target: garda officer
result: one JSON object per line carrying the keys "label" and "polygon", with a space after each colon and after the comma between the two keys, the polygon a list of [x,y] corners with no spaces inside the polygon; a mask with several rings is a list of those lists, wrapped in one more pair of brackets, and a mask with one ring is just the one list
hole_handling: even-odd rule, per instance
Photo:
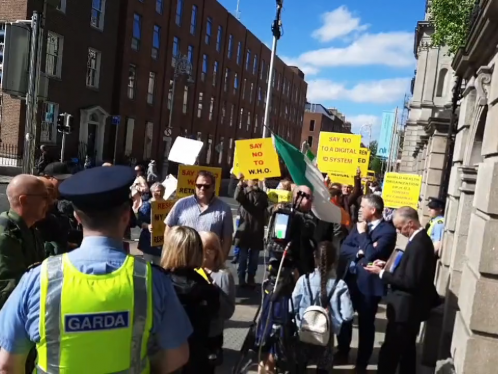
{"label": "garda officer", "polygon": [[178,369],[188,361],[188,338],[192,332],[191,324],[176,295],[168,276],[144,261],[124,254],[122,238],[130,220],[129,190],[135,176],[130,168],[123,166],[108,168],[97,167],[80,172],[60,185],[60,194],[73,203],[76,217],[83,227],[84,238],[80,247],[69,253],[51,257],[25,274],[0,313],[0,372],[24,372],[24,363],[31,346],[37,345],[37,373],[149,373],[152,365],[154,372],[169,373]]}
{"label": "garda officer", "polygon": [[444,203],[441,199],[435,198],[429,198],[428,209],[429,207],[429,214],[431,218],[426,227],[427,233],[431,239],[434,245],[435,252],[438,256],[441,249],[442,244],[442,240],[444,229]]}

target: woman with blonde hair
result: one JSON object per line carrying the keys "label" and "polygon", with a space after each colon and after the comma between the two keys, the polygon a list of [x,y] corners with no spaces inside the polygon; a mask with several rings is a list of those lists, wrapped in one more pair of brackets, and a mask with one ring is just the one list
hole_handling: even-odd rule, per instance
{"label": "woman with blonde hair", "polygon": [[222,365],[223,361],[223,333],[225,321],[231,318],[235,310],[235,284],[233,276],[225,267],[224,260],[224,255],[219,237],[215,233],[209,232],[200,232],[204,250],[203,269],[209,281],[219,289],[219,297],[220,307],[218,315],[216,319],[212,321],[209,334],[208,347],[211,352],[211,361],[213,361],[213,369],[212,373],[214,373],[214,367]]}
{"label": "woman with blonde hair", "polygon": [[210,325],[219,313],[220,299],[218,288],[211,284],[196,271],[203,263],[203,245],[200,235],[192,228],[184,226],[174,226],[167,231],[164,242],[160,264],[170,275],[175,290],[179,299],[188,315],[194,331],[189,340],[190,357],[189,362],[180,372],[186,374],[208,373],[207,369],[211,366],[210,351],[207,346],[209,338]]}

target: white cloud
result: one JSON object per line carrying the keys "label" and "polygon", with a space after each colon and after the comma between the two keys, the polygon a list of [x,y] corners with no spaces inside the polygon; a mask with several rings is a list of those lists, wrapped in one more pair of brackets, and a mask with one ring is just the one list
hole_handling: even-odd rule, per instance
{"label": "white cloud", "polygon": [[387,32],[389,33],[369,34],[363,34],[359,38],[349,45],[345,47],[330,47],[306,52],[302,54],[296,59],[300,64],[318,67],[355,66],[378,65],[383,65],[393,67],[406,67],[414,64],[415,60],[413,56],[413,33],[403,32]]}
{"label": "white cloud", "polygon": [[285,56],[279,56],[282,61],[289,66],[296,66],[300,68],[306,76],[312,75],[316,75],[319,71],[319,69],[318,68],[311,65],[305,64],[300,63],[297,59],[295,59]]}
{"label": "white cloud", "polygon": [[308,90],[307,99],[311,102],[318,102],[332,100],[342,100],[351,101],[359,103],[376,103],[374,104],[391,103],[400,100],[408,89],[411,78],[396,78],[392,79],[387,79],[361,82],[349,88],[345,84],[336,82],[330,80],[322,79],[313,80],[308,83]]}
{"label": "white cloud", "polygon": [[362,25],[359,17],[354,17],[347,7],[343,5],[332,11],[324,13],[321,17],[323,24],[319,29],[313,31],[312,36],[317,39],[323,42],[328,42],[335,39],[346,36],[353,32],[359,32],[367,29],[369,25]]}

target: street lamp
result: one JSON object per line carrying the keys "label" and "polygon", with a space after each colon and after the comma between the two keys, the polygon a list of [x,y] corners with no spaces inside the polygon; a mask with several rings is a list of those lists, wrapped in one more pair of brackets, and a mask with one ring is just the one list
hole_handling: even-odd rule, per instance
{"label": "street lamp", "polygon": [[171,99],[169,111],[169,116],[167,128],[164,131],[163,141],[166,142],[164,150],[163,160],[162,175],[163,177],[167,176],[169,163],[168,160],[169,152],[171,145],[172,126],[174,106],[176,85],[177,80],[183,77],[187,77],[187,85],[192,85],[194,82],[193,75],[193,67],[188,56],[178,54],[173,60],[173,73],[171,89]]}
{"label": "street lamp", "polygon": [[359,132],[361,136],[364,129],[368,131],[368,145],[369,147],[371,142],[372,124],[365,124],[361,126]]}

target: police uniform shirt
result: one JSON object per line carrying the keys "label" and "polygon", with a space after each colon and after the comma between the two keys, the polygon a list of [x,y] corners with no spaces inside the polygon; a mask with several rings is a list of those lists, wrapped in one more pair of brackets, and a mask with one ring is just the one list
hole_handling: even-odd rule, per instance
{"label": "police uniform shirt", "polygon": [[[0,312],[0,347],[13,354],[27,354],[34,344],[40,341],[39,323],[40,307],[40,289],[41,265],[26,272]],[[134,177],[130,168],[116,166],[111,168],[95,168],[80,172],[61,184],[60,192],[78,208],[95,209],[102,209],[122,203],[129,197],[129,189]],[[193,331],[189,319],[174,290],[170,278],[158,269],[152,268],[152,286],[153,320],[149,347],[167,350],[177,348],[186,343]],[[68,254],[69,261],[83,274],[101,275],[108,274],[120,268],[124,263],[127,257],[123,250],[123,242],[100,236],[85,237],[80,247]],[[111,325],[120,321],[109,321]],[[91,319],[85,322],[92,324]]]}
{"label": "police uniform shirt", "polygon": [[[444,217],[441,215],[434,218],[432,219],[437,223],[435,223],[430,236],[433,243],[434,242],[438,242],[442,241],[442,239],[444,231]],[[439,223],[436,221],[440,221],[442,223]]]}

